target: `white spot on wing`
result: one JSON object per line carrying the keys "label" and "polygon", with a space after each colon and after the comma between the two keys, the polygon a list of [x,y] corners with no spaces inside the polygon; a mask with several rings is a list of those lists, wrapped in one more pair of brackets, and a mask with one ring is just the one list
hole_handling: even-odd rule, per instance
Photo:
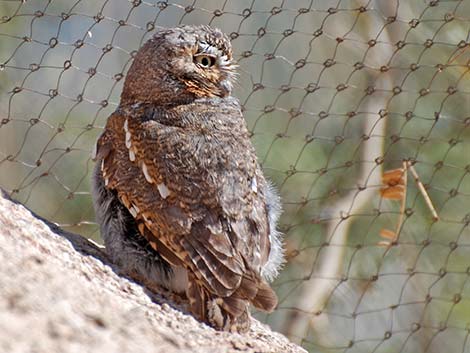
{"label": "white spot on wing", "polygon": [[150,183],[154,183],[154,180],[150,175],[148,171],[147,165],[144,163],[142,163],[142,170],[146,180]]}
{"label": "white spot on wing", "polygon": [[132,205],[129,209],[129,211],[134,218],[136,218],[137,217],[138,209],[136,209],[136,206]]}
{"label": "white spot on wing", "polygon": [[136,157],[134,151],[131,149],[129,149],[129,158],[131,161],[135,161]]}
{"label": "white spot on wing", "polygon": [[104,160],[102,160],[101,163],[101,171],[104,172]]}
{"label": "white spot on wing", "polygon": [[125,133],[125,144],[128,149],[132,148],[131,147],[131,135],[128,128],[128,120],[126,119],[123,126]]}
{"label": "white spot on wing", "polygon": [[125,132],[128,132],[128,120],[126,119],[124,123],[123,129],[124,127]]}
{"label": "white spot on wing", "polygon": [[105,184],[105,186],[108,186],[109,182],[109,178],[105,178],[104,180]]}
{"label": "white spot on wing", "polygon": [[170,191],[164,183],[161,183],[157,185],[157,187],[162,198],[165,199],[170,195]]}
{"label": "white spot on wing", "polygon": [[251,181],[251,190],[255,193],[257,193],[258,189],[257,186],[257,182],[256,175]]}
{"label": "white spot on wing", "polygon": [[128,149],[132,148],[131,147],[131,136],[130,132],[126,132],[125,137],[125,144]]}

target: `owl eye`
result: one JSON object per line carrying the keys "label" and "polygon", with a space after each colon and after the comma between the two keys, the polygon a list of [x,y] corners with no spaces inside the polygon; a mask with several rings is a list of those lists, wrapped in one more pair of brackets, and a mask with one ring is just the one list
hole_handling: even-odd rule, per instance
{"label": "owl eye", "polygon": [[216,64],[216,59],[215,57],[211,55],[202,54],[194,57],[195,62],[201,66],[205,68],[208,68]]}

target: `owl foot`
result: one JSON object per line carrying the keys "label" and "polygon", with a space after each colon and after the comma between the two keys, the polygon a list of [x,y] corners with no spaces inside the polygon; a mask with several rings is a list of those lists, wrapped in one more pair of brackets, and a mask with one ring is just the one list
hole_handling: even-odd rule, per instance
{"label": "owl foot", "polygon": [[206,302],[207,310],[207,320],[210,325],[215,328],[220,330],[232,332],[237,333],[244,333],[250,330],[251,318],[248,309],[246,305],[243,311],[240,315],[235,317],[228,311],[223,307],[227,305],[222,298],[218,298],[210,300]]}

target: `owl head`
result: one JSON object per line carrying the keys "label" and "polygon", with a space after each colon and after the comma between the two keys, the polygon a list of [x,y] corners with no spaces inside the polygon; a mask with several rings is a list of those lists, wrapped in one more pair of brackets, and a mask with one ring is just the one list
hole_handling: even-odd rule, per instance
{"label": "owl head", "polygon": [[121,97],[121,104],[152,103],[160,105],[175,104],[205,97],[225,97],[230,95],[236,66],[233,62],[231,45],[229,39],[218,29],[214,29],[208,26],[182,26],[175,28],[160,30],[138,51],[128,72]]}

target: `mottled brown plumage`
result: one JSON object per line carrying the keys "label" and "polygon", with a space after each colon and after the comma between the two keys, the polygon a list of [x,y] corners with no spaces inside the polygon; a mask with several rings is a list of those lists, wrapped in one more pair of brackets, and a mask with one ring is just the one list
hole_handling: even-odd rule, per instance
{"label": "mottled brown plumage", "polygon": [[[275,229],[279,210],[278,199],[261,172],[238,101],[230,96],[234,71],[230,41],[220,31],[207,27],[184,26],[160,31],[139,50],[126,78],[119,108],[109,117],[104,131],[97,143],[96,159],[98,163],[94,175],[94,197],[97,216],[106,245],[115,261],[141,277],[151,277],[171,290],[185,291],[190,302],[190,310],[198,318],[220,329],[244,332],[249,326],[248,303],[270,312],[277,304],[277,297],[265,280],[275,276],[283,257],[279,237]],[[146,260],[131,258],[135,253]],[[154,274],[151,269],[156,263],[158,267]]]}

